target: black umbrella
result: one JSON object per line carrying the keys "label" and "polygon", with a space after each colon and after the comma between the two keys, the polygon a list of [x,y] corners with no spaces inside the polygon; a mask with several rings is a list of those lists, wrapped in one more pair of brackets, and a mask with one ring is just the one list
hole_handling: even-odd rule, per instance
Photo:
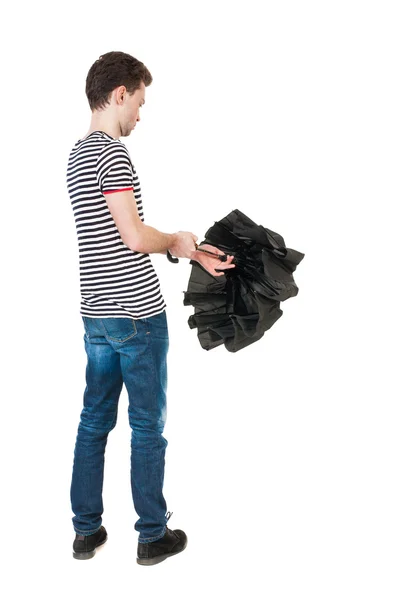
{"label": "black umbrella", "polygon": [[[192,269],[187,290],[184,294],[183,304],[195,306],[195,314],[189,317],[188,322],[191,329],[197,327],[200,344],[205,350],[210,350],[222,344],[231,352],[235,352],[260,339],[264,334],[283,314],[279,303],[299,293],[292,274],[305,255],[286,247],[282,236],[254,222],[237,208],[207,230],[203,244],[209,244],[234,257],[235,268],[223,271],[225,276],[213,277],[199,262],[191,260]],[[226,256],[219,256],[221,260],[226,260]],[[168,256],[174,263],[178,260]]]}

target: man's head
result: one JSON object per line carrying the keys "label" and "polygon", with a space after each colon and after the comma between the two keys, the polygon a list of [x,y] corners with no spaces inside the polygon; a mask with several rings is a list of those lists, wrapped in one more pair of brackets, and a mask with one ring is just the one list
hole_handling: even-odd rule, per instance
{"label": "man's head", "polygon": [[120,135],[124,137],[129,135],[140,118],[139,111],[145,100],[145,87],[149,86],[153,79],[149,71],[143,63],[130,55],[119,51],[112,51],[99,57],[91,67],[86,78],[86,93],[92,113],[92,122],[96,127],[107,126],[120,131]]}

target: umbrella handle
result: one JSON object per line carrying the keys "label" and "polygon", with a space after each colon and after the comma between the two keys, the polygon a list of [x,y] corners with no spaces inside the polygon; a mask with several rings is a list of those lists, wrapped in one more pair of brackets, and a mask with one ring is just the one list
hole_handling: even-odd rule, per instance
{"label": "umbrella handle", "polygon": [[179,259],[176,257],[172,257],[172,256],[168,249],[167,252],[167,257],[170,262],[175,263],[179,263]]}

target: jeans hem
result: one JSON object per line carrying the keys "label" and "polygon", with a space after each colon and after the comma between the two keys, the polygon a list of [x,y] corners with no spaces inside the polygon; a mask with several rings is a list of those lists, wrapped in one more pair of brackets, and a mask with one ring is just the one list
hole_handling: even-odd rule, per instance
{"label": "jeans hem", "polygon": [[86,536],[91,535],[95,533],[100,530],[101,526],[101,524],[96,530],[90,531],[84,531],[78,530],[75,528],[74,527],[75,533],[77,533],[78,535],[82,535]]}
{"label": "jeans hem", "polygon": [[140,535],[139,538],[139,543],[147,543],[161,539],[164,535],[166,531],[166,526],[165,526],[161,535],[153,537],[153,538],[140,539]]}

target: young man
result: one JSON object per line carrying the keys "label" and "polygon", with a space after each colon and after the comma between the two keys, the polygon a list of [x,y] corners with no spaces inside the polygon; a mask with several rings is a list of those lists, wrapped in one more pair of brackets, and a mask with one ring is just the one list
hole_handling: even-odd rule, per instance
{"label": "young man", "polygon": [[[86,383],[75,448],[71,487],[72,520],[76,536],[73,545],[73,556],[79,560],[93,557],[97,547],[106,541],[107,533],[102,524],[103,503],[102,498],[105,450],[108,434],[116,425],[119,395],[125,382],[129,400],[129,421],[131,429],[131,490],[135,509],[139,517],[134,528],[139,532],[137,562],[143,565],[155,564],[186,549],[187,535],[181,530],[170,530],[166,524],[172,513],[166,513],[166,502],[162,492],[167,441],[162,435],[166,421],[167,355],[169,345],[166,304],[150,257],[150,253],[170,253],[174,256],[198,261],[209,272],[215,276],[224,275],[214,269],[234,268],[231,255],[225,263],[195,249],[196,234],[184,231],[168,234],[144,224],[144,214],[139,179],[126,147],[118,138],[129,136],[140,119],[139,112],[145,101],[145,88],[151,84],[152,76],[143,63],[124,52],[110,52],[103,55],[91,66],[86,79],[86,93],[92,113],[89,130],[85,136],[77,141],[70,152],[67,170],[67,186],[75,219],[79,247],[81,304],[80,311],[83,320],[85,349],[87,354]],[[223,255],[221,250],[205,244],[204,248]]]}

